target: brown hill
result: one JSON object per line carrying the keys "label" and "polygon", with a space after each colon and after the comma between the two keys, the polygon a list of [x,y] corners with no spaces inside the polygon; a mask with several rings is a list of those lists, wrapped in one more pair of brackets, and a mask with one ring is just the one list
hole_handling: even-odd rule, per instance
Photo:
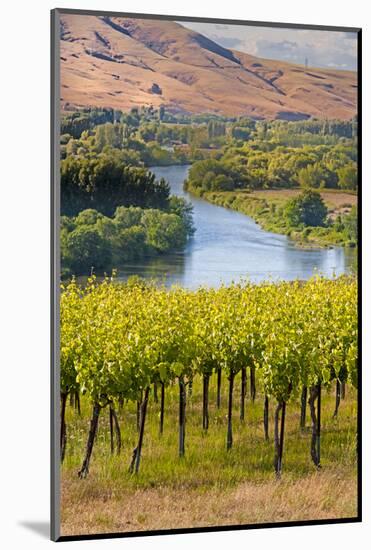
{"label": "brown hill", "polygon": [[351,119],[356,113],[357,87],[356,73],[349,71],[314,69],[278,61],[262,59],[240,52],[224,48],[200,34],[190,30],[175,22],[111,17],[100,17],[81,15],[61,15],[61,105],[111,107],[123,110],[142,105],[163,105],[173,112],[198,113],[209,112],[227,115],[246,115],[257,118],[277,118],[293,120],[311,117]]}

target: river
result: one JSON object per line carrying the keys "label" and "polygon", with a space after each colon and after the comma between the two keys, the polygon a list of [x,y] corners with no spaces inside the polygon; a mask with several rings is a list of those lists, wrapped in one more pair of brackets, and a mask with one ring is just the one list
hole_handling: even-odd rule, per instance
{"label": "river", "polygon": [[267,279],[278,280],[308,279],[317,272],[329,277],[349,271],[354,263],[356,253],[354,249],[345,249],[340,247],[307,249],[298,247],[289,237],[265,231],[246,215],[214,205],[183,191],[183,182],[187,176],[189,166],[152,167],[151,171],[155,173],[157,178],[164,177],[170,184],[172,194],[184,197],[193,204],[196,233],[190,240],[184,252],[169,254],[151,260],[128,264],[119,269],[118,279],[125,280],[132,275],[163,280],[167,286],[178,284],[188,288],[196,288],[200,286],[217,286],[246,278],[254,282],[260,282]]}

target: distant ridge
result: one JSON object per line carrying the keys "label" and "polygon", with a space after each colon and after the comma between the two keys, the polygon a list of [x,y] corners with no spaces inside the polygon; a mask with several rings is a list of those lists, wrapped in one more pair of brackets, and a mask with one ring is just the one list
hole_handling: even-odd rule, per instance
{"label": "distant ridge", "polygon": [[273,119],[296,120],[312,117],[350,119],[357,113],[357,80],[355,72],[325,69],[315,69],[283,62],[262,59],[219,45],[208,38],[171,21],[76,15],[61,15],[61,107],[110,107],[123,110],[142,105],[165,106],[170,112],[189,113],[213,113],[230,116],[244,115],[259,119]]}

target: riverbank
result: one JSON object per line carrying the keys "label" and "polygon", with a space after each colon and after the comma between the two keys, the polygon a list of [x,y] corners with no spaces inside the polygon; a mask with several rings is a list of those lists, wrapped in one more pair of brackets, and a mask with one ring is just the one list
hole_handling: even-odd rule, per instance
{"label": "riverbank", "polygon": [[274,190],[265,190],[251,191],[247,190],[231,191],[206,192],[202,194],[202,198],[213,204],[236,211],[249,216],[265,230],[271,232],[288,236],[302,247],[325,247],[338,246],[355,247],[356,243],[350,240],[336,222],[337,218],[348,215],[352,207],[357,204],[357,195],[353,193],[341,192],[334,190],[327,190],[320,193],[329,211],[329,219],[334,223],[325,227],[304,227],[292,228],[283,214],[286,202],[301,193],[301,189],[276,189]]}
{"label": "riverbank", "polygon": [[296,246],[294,241],[279,233],[275,233],[264,230],[251,217],[230,208],[222,207],[188,192],[184,188],[184,181],[188,179],[190,165],[151,168],[157,179],[163,178],[169,182],[171,194],[185,199],[192,204],[194,223],[196,230],[187,247],[184,255],[171,255],[164,256],[145,266],[142,262],[136,265],[132,264],[118,274],[123,279],[132,275],[166,278],[167,285],[178,284],[188,288],[196,288],[203,285],[219,287],[221,283],[227,284],[247,277],[253,282],[258,283],[272,277],[276,280],[308,279],[318,272],[328,277],[354,271],[356,253],[354,249],[336,246],[329,248],[314,246],[310,247]]}

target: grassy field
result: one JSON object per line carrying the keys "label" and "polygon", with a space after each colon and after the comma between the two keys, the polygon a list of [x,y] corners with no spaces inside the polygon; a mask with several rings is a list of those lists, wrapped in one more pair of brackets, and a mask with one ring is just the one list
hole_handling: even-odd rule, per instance
{"label": "grassy field", "polygon": [[195,380],[192,396],[187,401],[186,457],[178,458],[178,395],[177,386],[167,391],[164,434],[159,436],[159,406],[150,398],[140,472],[136,477],[128,474],[128,467],[137,439],[135,405],[126,403],[119,415],[123,441],[122,453],[118,456],[110,454],[110,444],[108,410],[103,410],[99,422],[98,438],[93,453],[89,476],[84,480],[78,479],[77,472],[82,462],[89,425],[90,405],[83,399],[81,417],[69,406],[67,413],[68,440],[65,460],[62,467],[61,522],[62,535],[196,527],[207,526],[353,517],[357,514],[356,427],[357,402],[355,391],[347,389],[346,399],[341,402],[338,419],[333,419],[334,389],[323,396],[322,469],[316,472],[309,455],[310,429],[301,432],[299,428],[299,405],[295,402],[288,404],[282,480],[276,481],[273,468],[273,423],[274,403],[270,404],[270,442],[264,441],[263,420],[263,398],[258,395],[254,405],[248,397],[246,404],[246,421],[239,421],[239,382],[236,378],[234,412],[234,441],[232,450],[226,451],[227,387],[224,383],[221,410],[215,408],[215,381],[210,382],[210,425],[207,433],[203,433],[201,410],[201,384]]}
{"label": "grassy field", "polygon": [[[347,241],[347,237],[333,227],[320,227],[297,229],[290,227],[283,214],[283,210],[288,200],[300,194],[303,189],[273,189],[269,190],[259,190],[253,191],[243,190],[239,191],[207,192],[202,195],[203,198],[215,204],[238,211],[251,217],[267,231],[288,235],[300,245],[305,247],[343,245],[355,245]],[[346,192],[328,189],[320,193],[328,209],[328,217],[335,221],[339,215],[343,216],[349,214],[351,207],[357,204],[357,194],[353,192]]]}
{"label": "grassy field", "polygon": [[[326,189],[325,191],[321,191],[320,194],[329,210],[334,212],[338,212],[349,209],[352,206],[357,204],[357,196],[356,192],[346,192],[333,189]],[[268,200],[279,200],[286,201],[302,193],[302,189],[284,189],[280,190],[276,189],[271,189],[267,190],[259,190],[253,191],[250,195],[251,197],[264,198]]]}

